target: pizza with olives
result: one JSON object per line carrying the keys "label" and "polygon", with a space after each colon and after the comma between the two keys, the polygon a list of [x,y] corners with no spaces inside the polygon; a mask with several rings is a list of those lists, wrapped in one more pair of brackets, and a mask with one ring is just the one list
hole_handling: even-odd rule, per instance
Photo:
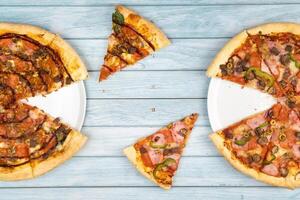
{"label": "pizza with olives", "polygon": [[22,100],[39,95],[46,95],[61,88],[80,80],[87,78],[87,71],[83,63],[80,58],[70,45],[57,35],[40,28],[28,25],[7,23],[0,23],[0,180],[16,180],[32,178],[40,175],[52,169],[70,157],[82,147],[86,140],[85,136],[69,127],[58,119],[55,119],[38,108],[23,103]]}
{"label": "pizza with olives", "polygon": [[217,77],[270,94],[277,100],[276,104],[266,111],[256,114],[215,133],[210,136],[212,140],[220,151],[231,164],[244,173],[264,182],[278,186],[293,188],[300,186],[300,93],[300,25],[291,23],[272,23],[259,26],[242,32],[229,41],[219,53],[208,68],[207,75],[211,77]]}
{"label": "pizza with olives", "polygon": [[179,162],[183,152],[185,146],[196,121],[198,117],[198,114],[192,114],[183,119],[172,123],[162,128],[153,134],[141,139],[131,146],[124,149],[124,153],[128,158],[136,167],[139,172],[146,177],[161,187],[165,189],[171,189],[173,177],[178,169]]}
{"label": "pizza with olives", "polygon": [[135,12],[122,6],[117,6],[114,13],[112,15],[112,33],[108,39],[108,45],[107,52],[104,58],[104,63],[102,66],[99,78],[100,81],[107,79],[107,77],[120,70],[130,65],[134,64],[152,53],[170,44],[170,42],[163,32],[152,23],[139,15]]}

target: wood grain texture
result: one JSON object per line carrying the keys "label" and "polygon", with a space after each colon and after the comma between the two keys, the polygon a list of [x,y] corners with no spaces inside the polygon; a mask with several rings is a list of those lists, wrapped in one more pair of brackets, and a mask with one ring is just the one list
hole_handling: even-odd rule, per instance
{"label": "wood grain texture", "polygon": [[[169,46],[140,61],[136,64],[123,70],[205,70],[210,63],[213,58],[219,50],[229,39],[172,39],[172,45]],[[106,52],[107,44],[107,39],[85,39],[83,40],[77,39],[66,40],[71,43],[73,47],[77,50],[86,63],[89,70],[99,71],[100,66],[103,62],[103,58]]]}
{"label": "wood grain texture", "polygon": [[42,195],[44,200],[57,199],[66,199],[79,200],[86,199],[103,200],[112,199],[117,200],[138,199],[149,200],[162,199],[166,200],[183,199],[204,199],[215,200],[219,199],[242,200],[251,200],[264,199],[280,200],[285,199],[296,199],[300,198],[300,193],[296,190],[290,191],[286,189],[276,188],[246,187],[237,188],[235,187],[192,187],[188,188],[184,187],[175,187],[171,190],[167,192],[157,187],[138,187],[140,188],[130,187],[119,188],[111,187],[107,187],[105,188],[43,188],[39,189],[35,188],[9,189],[1,189],[1,192],[7,195],[6,200],[19,200],[18,196],[22,196],[22,199],[27,200],[40,200]]}
{"label": "wood grain texture", "polygon": [[167,124],[172,121],[174,121],[195,112],[199,113],[199,118],[197,121],[196,125],[205,126],[209,126],[206,104],[206,99],[100,99],[89,99],[87,102],[87,111],[84,126],[121,126],[125,127],[148,126],[154,126],[159,127]]}
{"label": "wood grain texture", "polygon": [[[82,132],[87,135],[89,139],[86,145],[76,156],[123,156],[121,152],[122,152],[123,148],[130,145],[137,141],[138,138],[144,137],[153,133],[159,129],[159,127],[83,127]],[[191,136],[189,139],[187,147],[186,145],[184,156],[219,156],[219,154],[210,140],[208,136],[212,131],[210,127],[196,127],[192,132]]]}
{"label": "wood grain texture", "polygon": [[[184,6],[161,6],[158,10],[156,6],[131,6],[129,7],[143,14],[143,16],[154,22],[171,38],[198,38],[231,37],[244,29],[258,24],[275,21],[281,21],[300,22],[299,4],[286,4],[282,5],[232,5]],[[42,26],[67,38],[107,38],[111,31],[111,15],[114,9],[114,6],[94,6],[82,7],[78,6],[72,7],[54,7],[56,6],[43,7],[29,6],[25,9],[21,6],[8,7],[2,6],[0,15],[1,21],[19,22]]]}
{"label": "wood grain texture", "polygon": [[250,1],[246,0],[233,0],[229,1],[225,0],[120,0],[116,1],[112,0],[68,0],[45,0],[41,1],[29,0],[26,1],[22,0],[16,0],[12,1],[1,1],[1,5],[11,5],[18,6],[22,5],[31,6],[38,6],[36,5],[45,6],[83,6],[100,6],[120,4],[129,5],[155,5],[159,6],[168,5],[200,5],[231,4],[284,4],[282,3],[289,4],[298,3],[298,0],[264,0],[263,2],[259,0],[254,0]]}
{"label": "wood grain texture", "polygon": [[206,76],[204,71],[130,71],[122,71],[109,78],[110,79],[99,83],[97,82],[99,74],[98,72],[89,72],[90,78],[85,82],[88,98],[206,98],[209,80]]}
{"label": "wood grain texture", "polygon": [[[292,191],[285,189],[271,187],[247,177],[236,170],[219,155],[208,137],[211,130],[208,119],[206,100],[209,80],[205,75],[206,68],[220,48],[235,34],[248,27],[267,22],[276,21],[300,22],[300,2],[296,0],[267,0],[263,1],[255,0],[149,0],[45,0],[41,1],[29,0],[16,0],[12,1],[0,0],[0,17],[2,21],[25,23],[41,26],[61,35],[68,40],[81,56],[90,71],[90,78],[85,82],[87,93],[87,112],[82,132],[89,137],[87,144],[75,157],[46,175],[33,180],[14,182],[0,182],[1,199],[9,200],[18,199],[30,200],[53,199],[75,200],[80,199],[120,199],[124,200],[141,199],[147,200],[160,199],[228,199],[232,200],[269,199],[300,199],[300,193],[296,190]],[[139,138],[150,134],[172,121],[179,119],[193,112],[198,112],[200,116],[186,148],[178,173],[175,178],[175,187],[167,192],[155,186],[138,173],[121,152],[123,148],[133,143]],[[136,64],[115,75],[105,82],[98,83],[98,71],[106,51],[107,37],[111,31],[111,15],[116,4],[128,5],[159,26],[172,39],[172,45],[159,51]]]}
{"label": "wood grain texture", "polygon": [[[0,187],[96,187],[119,187],[117,186],[128,187],[155,186],[153,183],[141,175],[127,159],[126,157],[74,157],[53,171],[35,179],[34,180],[13,182],[0,182]],[[196,186],[200,187],[207,186],[213,187],[226,186],[266,186],[266,185],[244,175],[237,171],[222,157],[184,157],[182,159],[174,181],[174,186]]]}

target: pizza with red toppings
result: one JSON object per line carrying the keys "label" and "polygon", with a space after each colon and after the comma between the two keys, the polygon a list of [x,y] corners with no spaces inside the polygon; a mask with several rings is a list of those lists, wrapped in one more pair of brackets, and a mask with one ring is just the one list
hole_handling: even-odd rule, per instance
{"label": "pizza with red toppings", "polygon": [[300,25],[291,23],[272,23],[259,26],[242,32],[229,41],[219,53],[208,68],[207,75],[211,77],[216,77],[239,84],[243,86],[253,88],[271,95],[277,100],[277,103],[267,110],[244,119],[222,130],[213,133],[210,137],[214,143],[227,160],[235,167],[244,173],[264,182],[277,186],[293,188],[300,186],[300,78]]}
{"label": "pizza with red toppings", "polygon": [[171,123],[165,127],[162,128],[153,134],[147,137],[143,138],[138,141],[133,145],[123,150],[128,158],[136,167],[139,172],[152,181],[157,184],[161,187],[165,189],[171,188],[172,184],[173,177],[178,169],[179,162],[183,152],[185,146],[196,121],[198,117],[198,114],[193,114],[188,116],[181,120]]}
{"label": "pizza with red toppings", "polygon": [[52,169],[70,157],[82,147],[86,140],[86,137],[63,123],[57,118],[55,119],[38,108],[23,103],[21,100],[38,95],[46,95],[61,88],[80,80],[84,80],[87,76],[87,70],[79,57],[72,47],[57,35],[40,28],[28,25],[5,23],[0,23],[0,180],[16,180],[32,178],[40,175]]}
{"label": "pizza with red toppings", "polygon": [[135,12],[122,6],[117,6],[114,13],[112,15],[112,28],[113,32],[108,39],[108,44],[107,53],[104,58],[104,63],[102,66],[99,78],[100,81],[107,79],[107,77],[120,70],[126,67],[135,63],[156,51],[164,47],[168,46],[170,42],[163,32],[157,27],[152,23],[139,15]]}

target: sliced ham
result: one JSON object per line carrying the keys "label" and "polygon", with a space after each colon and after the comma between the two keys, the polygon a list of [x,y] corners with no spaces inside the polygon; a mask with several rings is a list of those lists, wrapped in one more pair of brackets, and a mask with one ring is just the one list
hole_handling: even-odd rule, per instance
{"label": "sliced ham", "polygon": [[174,142],[181,143],[184,141],[184,136],[183,136],[179,133],[181,130],[182,129],[186,129],[186,127],[184,123],[185,122],[179,121],[178,121],[174,123],[171,132],[172,130],[172,135],[174,140],[176,141]]}
{"label": "sliced ham", "polygon": [[289,114],[289,119],[291,123],[292,124],[299,123],[300,122],[299,118],[297,114],[293,109]]}
{"label": "sliced ham", "polygon": [[278,168],[273,164],[268,164],[270,165],[266,165],[262,168],[262,172],[264,172],[266,174],[273,176],[277,176],[279,172]]}
{"label": "sliced ham", "polygon": [[297,81],[296,88],[295,89],[297,93],[300,93],[300,81]]}
{"label": "sliced ham", "polygon": [[294,144],[292,148],[293,153],[296,158],[299,159],[300,157],[300,145],[298,144]]}
{"label": "sliced ham", "polygon": [[148,154],[150,158],[153,165],[155,165],[162,162],[163,160],[163,152],[161,150],[157,150],[149,149],[148,152]]}
{"label": "sliced ham", "polygon": [[271,72],[274,76],[278,76],[279,74],[278,65],[277,67],[278,62],[276,58],[272,57],[271,58],[266,60],[266,63],[269,68]]}
{"label": "sliced ham", "polygon": [[261,114],[253,118],[247,120],[246,123],[251,129],[254,129],[262,124],[266,121],[265,117]]}
{"label": "sliced ham", "polygon": [[261,70],[271,75],[272,75],[272,74],[269,69],[267,65],[266,66],[265,62],[262,62],[261,66]]}
{"label": "sliced ham", "polygon": [[158,133],[156,135],[155,133],[152,137],[152,141],[157,145],[165,145],[166,144],[166,140],[164,134]]}

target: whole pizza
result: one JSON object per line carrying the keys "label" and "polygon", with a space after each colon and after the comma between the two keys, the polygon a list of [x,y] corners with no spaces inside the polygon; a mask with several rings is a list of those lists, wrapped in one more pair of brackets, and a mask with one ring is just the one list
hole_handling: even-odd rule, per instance
{"label": "whole pizza", "polygon": [[86,137],[66,124],[62,123],[59,118],[53,118],[40,109],[23,103],[22,99],[39,95],[46,95],[61,88],[83,79],[87,78],[87,71],[85,66],[73,48],[57,35],[40,28],[28,25],[5,23],[0,23],[0,180],[16,180],[32,178],[41,175],[57,166],[70,157],[82,147],[86,140]]}
{"label": "whole pizza", "polygon": [[279,186],[293,188],[300,186],[300,78],[300,25],[291,23],[272,23],[259,26],[242,32],[229,41],[219,53],[208,68],[207,75],[211,77],[218,77],[241,85],[247,87],[253,88],[271,95],[278,101],[271,108],[265,111],[255,114],[211,135],[212,140],[223,155],[232,165],[244,173],[253,177],[258,180],[274,185]]}

